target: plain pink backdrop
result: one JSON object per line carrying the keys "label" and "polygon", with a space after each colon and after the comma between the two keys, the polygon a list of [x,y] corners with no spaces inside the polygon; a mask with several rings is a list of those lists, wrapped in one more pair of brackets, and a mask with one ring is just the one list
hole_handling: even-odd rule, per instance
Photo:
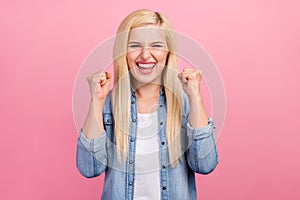
{"label": "plain pink backdrop", "polygon": [[176,30],[193,38],[206,49],[220,70],[225,85],[227,98],[227,114],[224,128],[218,141],[219,165],[213,173],[207,176],[197,175],[198,198],[205,200],[226,199],[230,200],[277,199],[300,199],[299,181],[300,157],[299,143],[300,139],[299,107],[300,93],[296,87],[299,83],[300,63],[300,28],[299,1],[244,0],[180,1],[139,1],[135,0],[119,1],[71,1],[61,0],[56,3],[52,1],[2,1],[0,5],[0,46],[0,84],[1,98],[0,102],[1,142],[0,148],[1,156],[1,186],[0,199],[60,200],[99,199],[102,192],[103,176],[93,179],[86,179],[79,174],[75,164],[77,133],[72,114],[72,94],[74,82],[81,63],[95,46],[114,34],[121,20],[132,11],[141,8],[153,9],[165,13],[173,23]]}

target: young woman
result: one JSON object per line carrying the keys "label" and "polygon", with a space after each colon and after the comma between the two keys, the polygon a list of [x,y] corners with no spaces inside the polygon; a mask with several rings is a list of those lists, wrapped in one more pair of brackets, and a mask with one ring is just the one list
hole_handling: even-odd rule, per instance
{"label": "young woman", "polygon": [[200,92],[201,73],[197,70],[191,69],[185,69],[179,74],[177,70],[176,43],[173,29],[168,19],[161,13],[145,10],[137,10],[126,17],[119,26],[114,48],[114,89],[109,91],[112,74],[101,71],[91,75],[87,78],[89,84],[91,96],[90,108],[84,125],[80,131],[77,149],[77,167],[82,175],[89,178],[98,176],[105,172],[105,181],[101,199],[106,200],[158,199],[187,200],[197,199],[196,194],[195,173],[207,174],[214,170],[218,162],[217,152],[214,133],[214,125],[212,119],[207,117]]}

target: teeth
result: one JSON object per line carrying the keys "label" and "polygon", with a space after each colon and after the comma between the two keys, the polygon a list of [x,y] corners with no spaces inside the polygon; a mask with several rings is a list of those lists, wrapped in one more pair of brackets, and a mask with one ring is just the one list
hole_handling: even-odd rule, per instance
{"label": "teeth", "polygon": [[150,68],[154,67],[155,64],[139,64],[138,62],[138,66],[142,68]]}

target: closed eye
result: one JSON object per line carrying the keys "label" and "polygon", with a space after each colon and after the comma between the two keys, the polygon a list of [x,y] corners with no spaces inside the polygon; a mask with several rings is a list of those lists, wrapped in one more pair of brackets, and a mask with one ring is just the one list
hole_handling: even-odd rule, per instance
{"label": "closed eye", "polygon": [[132,44],[134,45],[129,45],[130,48],[137,48],[141,47],[141,46],[137,44]]}
{"label": "closed eye", "polygon": [[160,45],[156,44],[158,45],[152,45],[152,47],[158,48],[162,48],[164,46]]}

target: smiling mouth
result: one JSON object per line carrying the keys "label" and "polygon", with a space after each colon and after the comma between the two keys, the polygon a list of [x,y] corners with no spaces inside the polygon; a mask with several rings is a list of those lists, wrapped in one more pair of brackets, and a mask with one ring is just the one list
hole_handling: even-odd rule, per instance
{"label": "smiling mouth", "polygon": [[152,72],[154,67],[155,67],[156,63],[152,62],[151,63],[137,62],[136,65],[138,66],[138,70],[142,73],[144,74],[148,74]]}
{"label": "smiling mouth", "polygon": [[136,63],[139,68],[146,69],[153,68],[155,65],[155,63],[142,63],[138,62]]}

